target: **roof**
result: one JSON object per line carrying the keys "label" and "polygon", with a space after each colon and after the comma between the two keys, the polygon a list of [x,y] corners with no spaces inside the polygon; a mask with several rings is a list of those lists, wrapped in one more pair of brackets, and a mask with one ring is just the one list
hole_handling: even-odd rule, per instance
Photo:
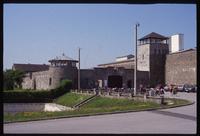
{"label": "roof", "polygon": [[127,60],[116,62],[107,63],[103,64],[99,64],[98,66],[103,66],[113,64],[117,64],[129,62],[134,62],[134,58],[132,58]]}
{"label": "roof", "polygon": [[77,60],[73,60],[73,59],[67,56],[63,53],[62,56],[57,56],[53,59],[49,60],[49,62],[54,61],[74,61],[79,62]]}
{"label": "roof", "polygon": [[168,37],[166,37],[157,33],[153,32],[139,39],[140,40],[142,40],[150,38],[163,39],[168,39]]}
{"label": "roof", "polygon": [[191,49],[183,50],[179,51],[170,53],[169,55],[173,54],[182,53],[190,51],[196,51],[196,48],[189,48]]}
{"label": "roof", "polygon": [[132,58],[135,56],[131,54],[128,55],[116,57],[117,58],[121,58],[125,57]]}
{"label": "roof", "polygon": [[49,65],[43,64],[13,64],[13,69],[18,70],[20,70],[24,72],[32,72],[41,71],[45,71],[49,69]]}

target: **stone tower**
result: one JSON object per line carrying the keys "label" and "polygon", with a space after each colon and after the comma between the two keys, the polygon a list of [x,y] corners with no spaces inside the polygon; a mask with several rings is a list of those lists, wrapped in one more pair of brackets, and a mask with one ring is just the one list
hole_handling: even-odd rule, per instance
{"label": "stone tower", "polygon": [[66,56],[64,55],[66,54],[62,54],[62,56],[54,58],[54,59],[49,60],[49,61],[51,64],[49,68],[49,76],[50,74],[49,82],[50,88],[54,88],[58,86],[60,84],[61,80],[66,79],[72,80],[72,86],[73,84],[72,88],[77,88],[77,69],[76,64],[78,61],[72,59]]}
{"label": "stone tower", "polygon": [[137,70],[140,71],[145,71],[149,72],[149,77],[148,75],[149,81],[149,85],[154,86],[157,84],[164,84],[165,82],[165,64],[166,54],[170,53],[169,52],[168,41],[168,37],[163,36],[154,32],[151,33],[139,39],[139,43],[137,48],[138,52],[138,61]]}

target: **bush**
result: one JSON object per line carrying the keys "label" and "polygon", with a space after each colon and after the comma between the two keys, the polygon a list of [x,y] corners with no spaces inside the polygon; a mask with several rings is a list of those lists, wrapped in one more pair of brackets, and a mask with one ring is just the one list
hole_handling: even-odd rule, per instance
{"label": "bush", "polygon": [[59,87],[56,88],[51,90],[51,94],[53,99],[54,99],[68,92],[69,92],[72,87],[72,81],[70,80],[62,80],[59,86]]}
{"label": "bush", "polygon": [[48,90],[50,91],[44,90],[28,90],[30,89],[22,90],[8,90],[3,92],[4,97],[3,95],[4,102],[31,102],[29,103],[34,102],[52,102],[53,100],[54,99],[70,91],[70,90],[72,86],[72,82],[69,80],[62,80],[60,85],[56,89]]}
{"label": "bush", "polygon": [[52,102],[51,96],[51,92],[49,91],[43,91],[27,90],[17,91],[19,90],[15,91],[4,91],[3,94],[4,102],[31,102]]}

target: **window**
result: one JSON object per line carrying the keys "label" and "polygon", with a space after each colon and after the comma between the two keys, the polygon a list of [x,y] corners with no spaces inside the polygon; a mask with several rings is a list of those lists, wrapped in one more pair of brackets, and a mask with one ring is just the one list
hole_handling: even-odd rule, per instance
{"label": "window", "polygon": [[52,78],[49,78],[49,85],[53,84],[52,83]]}
{"label": "window", "polygon": [[142,60],[144,60],[144,53],[142,56]]}

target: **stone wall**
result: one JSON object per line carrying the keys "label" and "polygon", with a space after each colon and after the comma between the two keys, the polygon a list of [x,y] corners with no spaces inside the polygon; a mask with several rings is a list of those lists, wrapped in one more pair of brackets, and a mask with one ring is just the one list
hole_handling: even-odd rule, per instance
{"label": "stone wall", "polygon": [[193,51],[192,49],[190,50],[184,51],[170,54],[166,56],[166,63],[165,67],[166,71],[165,72],[165,76],[166,84],[177,84],[175,85],[184,84],[196,84],[196,73],[197,75],[196,68],[197,64],[196,59],[196,52],[195,48]]}
{"label": "stone wall", "polygon": [[165,68],[166,56],[169,52],[169,48],[168,44],[152,44],[150,48],[150,84],[154,86],[158,84],[164,84],[165,82]]}
{"label": "stone wall", "polygon": [[[113,76],[117,75],[122,77],[122,86],[126,88],[131,86],[131,87],[135,86],[133,85],[134,69],[115,68],[109,68],[109,67],[107,68],[98,68],[81,70],[81,88],[83,89],[90,88],[94,88],[95,86],[95,82],[97,82],[99,83],[99,87],[106,87],[107,85],[109,76]],[[149,72],[142,71],[138,71],[137,74],[137,78],[138,82],[137,84],[139,87],[139,84],[147,84],[149,80],[148,78]]]}
{"label": "stone wall", "polygon": [[137,69],[140,71],[150,71],[150,61],[149,63],[150,59],[150,44],[147,44],[143,45],[139,45],[137,51],[138,49],[137,58],[138,60],[137,65]]}
{"label": "stone wall", "polygon": [[149,79],[150,82],[148,84],[155,86],[155,85],[160,83],[163,84],[165,83],[164,78],[165,80],[164,74],[165,76],[165,66],[166,54],[168,54],[169,50],[169,48],[167,44],[163,44],[159,43],[160,44],[154,43],[152,43],[150,44],[139,45],[138,48],[138,65],[137,67],[139,71],[145,71],[149,73],[147,74],[146,72],[146,76],[147,75],[145,80]]}
{"label": "stone wall", "polygon": [[31,89],[44,90],[53,89],[59,86],[61,81],[61,80],[66,79],[72,80],[73,88],[76,88],[77,84],[77,69],[72,67],[61,66],[57,67],[53,66],[50,66],[48,71],[43,71],[37,72],[27,73],[25,78],[23,79],[22,86],[23,89]]}

